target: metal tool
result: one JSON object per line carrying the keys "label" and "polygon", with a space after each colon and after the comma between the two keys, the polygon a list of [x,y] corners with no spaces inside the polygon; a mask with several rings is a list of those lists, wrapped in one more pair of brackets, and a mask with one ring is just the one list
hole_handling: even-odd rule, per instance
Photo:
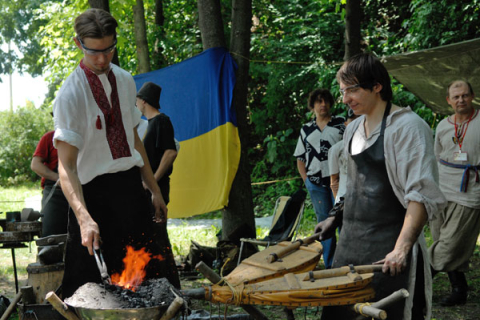
{"label": "metal tool", "polygon": [[100,249],[94,249],[94,254],[98,268],[100,272],[102,280],[104,284],[112,284],[110,276],[108,275],[107,268],[106,264],[104,260],[103,255]]}

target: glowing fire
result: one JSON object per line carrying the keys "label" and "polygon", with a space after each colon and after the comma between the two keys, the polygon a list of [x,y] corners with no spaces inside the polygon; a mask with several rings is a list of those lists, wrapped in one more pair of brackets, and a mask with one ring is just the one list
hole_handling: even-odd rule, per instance
{"label": "glowing fire", "polygon": [[154,256],[150,253],[146,252],[144,247],[137,251],[132,247],[127,245],[127,253],[123,261],[125,267],[121,274],[117,273],[112,275],[111,278],[113,284],[130,290],[135,291],[136,287],[140,285],[143,281],[146,275],[145,268],[152,258],[160,260],[165,260],[161,255]]}

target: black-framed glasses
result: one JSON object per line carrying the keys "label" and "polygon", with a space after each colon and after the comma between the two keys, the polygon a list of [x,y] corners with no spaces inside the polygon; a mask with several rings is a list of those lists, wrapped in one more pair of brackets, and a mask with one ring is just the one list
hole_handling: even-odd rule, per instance
{"label": "black-framed glasses", "polygon": [[358,91],[358,89],[362,87],[362,85],[361,84],[357,84],[355,85],[349,86],[343,89],[341,89],[339,90],[342,96],[350,95],[353,94]]}
{"label": "black-framed glasses", "polygon": [[100,50],[87,48],[84,44],[82,40],[77,35],[77,38],[81,45],[85,53],[89,54],[90,55],[98,55],[102,54],[106,55],[111,53],[115,50],[117,42],[117,40],[115,37],[114,42],[112,45],[105,49]]}

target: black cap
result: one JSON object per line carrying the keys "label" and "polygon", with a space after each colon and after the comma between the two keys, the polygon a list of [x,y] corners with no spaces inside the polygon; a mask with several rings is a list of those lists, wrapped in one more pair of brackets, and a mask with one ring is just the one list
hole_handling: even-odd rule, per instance
{"label": "black cap", "polygon": [[153,107],[157,109],[160,109],[160,103],[159,105],[160,96],[162,88],[154,83],[152,82],[146,82],[146,84],[145,82],[139,91],[138,90],[137,97],[138,97],[144,100]]}

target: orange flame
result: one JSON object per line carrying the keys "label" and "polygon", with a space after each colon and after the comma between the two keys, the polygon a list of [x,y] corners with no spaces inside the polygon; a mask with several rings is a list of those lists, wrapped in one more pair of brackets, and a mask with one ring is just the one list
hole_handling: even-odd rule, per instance
{"label": "orange flame", "polygon": [[146,252],[145,248],[140,248],[142,249],[136,251],[133,247],[127,245],[127,253],[123,261],[125,267],[121,274],[117,273],[112,275],[111,278],[113,284],[134,291],[143,281],[146,275],[145,268],[152,258],[160,260],[165,260],[161,255],[154,256],[150,253]]}

